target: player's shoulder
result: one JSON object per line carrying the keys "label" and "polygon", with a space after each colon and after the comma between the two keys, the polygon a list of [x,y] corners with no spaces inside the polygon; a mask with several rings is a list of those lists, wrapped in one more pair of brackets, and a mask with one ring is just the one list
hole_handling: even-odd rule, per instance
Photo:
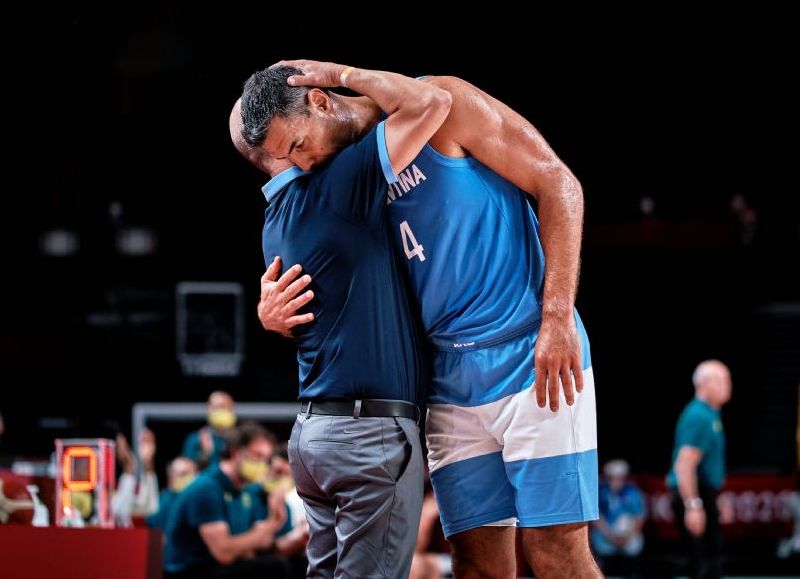
{"label": "player's shoulder", "polygon": [[179,494],[181,495],[185,494],[188,496],[199,496],[213,494],[223,486],[220,483],[211,470],[218,467],[212,466],[203,472],[185,489]]}
{"label": "player's shoulder", "polygon": [[453,100],[451,107],[451,111],[461,109],[465,107],[469,107],[479,103],[488,98],[488,95],[483,90],[464,79],[454,76],[443,75],[439,76],[428,76],[421,79],[449,92]]}
{"label": "player's shoulder", "polygon": [[477,88],[467,81],[457,76],[443,75],[428,75],[420,78],[421,81],[426,82],[443,89],[450,91],[463,91]]}
{"label": "player's shoulder", "polygon": [[482,138],[486,128],[496,125],[501,119],[497,104],[487,93],[471,83],[459,77],[453,76],[430,76],[424,80],[450,92],[452,99],[450,113],[440,129],[430,143],[436,148],[442,147],[445,152],[454,156],[459,156],[448,150],[455,147],[469,150],[472,142],[477,138]]}

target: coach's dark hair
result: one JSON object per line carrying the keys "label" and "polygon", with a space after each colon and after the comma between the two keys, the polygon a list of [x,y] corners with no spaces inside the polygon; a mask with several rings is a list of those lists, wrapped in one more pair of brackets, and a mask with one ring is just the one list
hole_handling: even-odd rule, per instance
{"label": "coach's dark hair", "polygon": [[272,69],[267,69],[254,73],[244,84],[241,102],[241,112],[243,124],[242,135],[245,141],[250,145],[255,147],[259,146],[264,142],[271,120],[276,116],[284,117],[301,114],[308,115],[307,99],[308,87],[295,87],[287,85],[287,79],[293,75],[303,75],[302,71],[294,67],[282,66]]}
{"label": "coach's dark hair", "polygon": [[232,451],[241,449],[247,447],[255,440],[264,438],[275,445],[277,440],[274,434],[256,422],[248,421],[232,429],[230,433],[225,436],[226,443],[226,447],[223,453],[223,458],[230,458]]}

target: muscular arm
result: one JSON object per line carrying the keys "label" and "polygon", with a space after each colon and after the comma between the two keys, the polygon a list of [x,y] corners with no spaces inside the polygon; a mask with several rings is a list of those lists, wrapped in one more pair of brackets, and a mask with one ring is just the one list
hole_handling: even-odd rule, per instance
{"label": "muscular arm", "polygon": [[428,141],[440,127],[448,115],[452,101],[450,93],[429,83],[424,83],[405,76],[389,72],[360,69],[354,69],[347,78],[347,87],[370,98],[388,115],[386,122],[386,143],[393,170],[397,173],[404,169],[419,153]]}
{"label": "muscular arm", "polygon": [[550,406],[555,411],[558,407],[558,380],[552,378],[561,375],[567,402],[571,404],[573,399],[569,370],[574,373],[578,391],[582,390],[581,357],[573,311],[577,290],[583,217],[583,195],[581,185],[566,165],[560,160],[537,130],[525,119],[506,105],[465,81],[452,77],[431,77],[430,82],[450,92],[453,100],[449,116],[430,143],[441,152],[451,156],[471,155],[537,199],[542,241],[546,262],[542,310],[543,320],[537,350],[537,398],[541,407],[545,403],[543,386],[539,389],[541,374],[550,375]]}
{"label": "muscular arm", "polygon": [[370,98],[388,115],[385,126],[387,147],[391,164],[395,173],[404,169],[419,153],[445,120],[450,109],[452,98],[449,92],[430,83],[424,83],[396,73],[348,67],[339,64],[301,60],[297,61],[285,61],[279,64],[297,67],[304,72],[304,76],[291,76],[287,83],[294,85],[332,87],[341,86],[340,79],[342,72],[350,68],[346,81],[347,88]]}

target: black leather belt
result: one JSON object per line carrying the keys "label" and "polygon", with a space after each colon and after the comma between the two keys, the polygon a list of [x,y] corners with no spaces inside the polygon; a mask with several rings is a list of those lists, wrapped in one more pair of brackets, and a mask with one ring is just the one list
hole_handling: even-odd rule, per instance
{"label": "black leather belt", "polygon": [[300,407],[300,414],[344,416],[351,416],[355,418],[366,417],[400,417],[409,418],[419,423],[420,411],[418,407],[412,403],[398,400],[364,399],[349,401],[302,401]]}

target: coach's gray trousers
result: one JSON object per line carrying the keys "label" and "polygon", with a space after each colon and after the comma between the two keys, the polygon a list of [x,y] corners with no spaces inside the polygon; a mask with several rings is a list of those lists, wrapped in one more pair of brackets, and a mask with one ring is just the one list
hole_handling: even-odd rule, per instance
{"label": "coach's gray trousers", "polygon": [[310,532],[307,554],[309,562],[308,578],[353,578],[362,579],[407,578],[417,538],[423,494],[423,459],[418,427],[412,419],[403,418],[331,416],[299,414],[290,438],[289,457],[298,492],[304,501]]}

